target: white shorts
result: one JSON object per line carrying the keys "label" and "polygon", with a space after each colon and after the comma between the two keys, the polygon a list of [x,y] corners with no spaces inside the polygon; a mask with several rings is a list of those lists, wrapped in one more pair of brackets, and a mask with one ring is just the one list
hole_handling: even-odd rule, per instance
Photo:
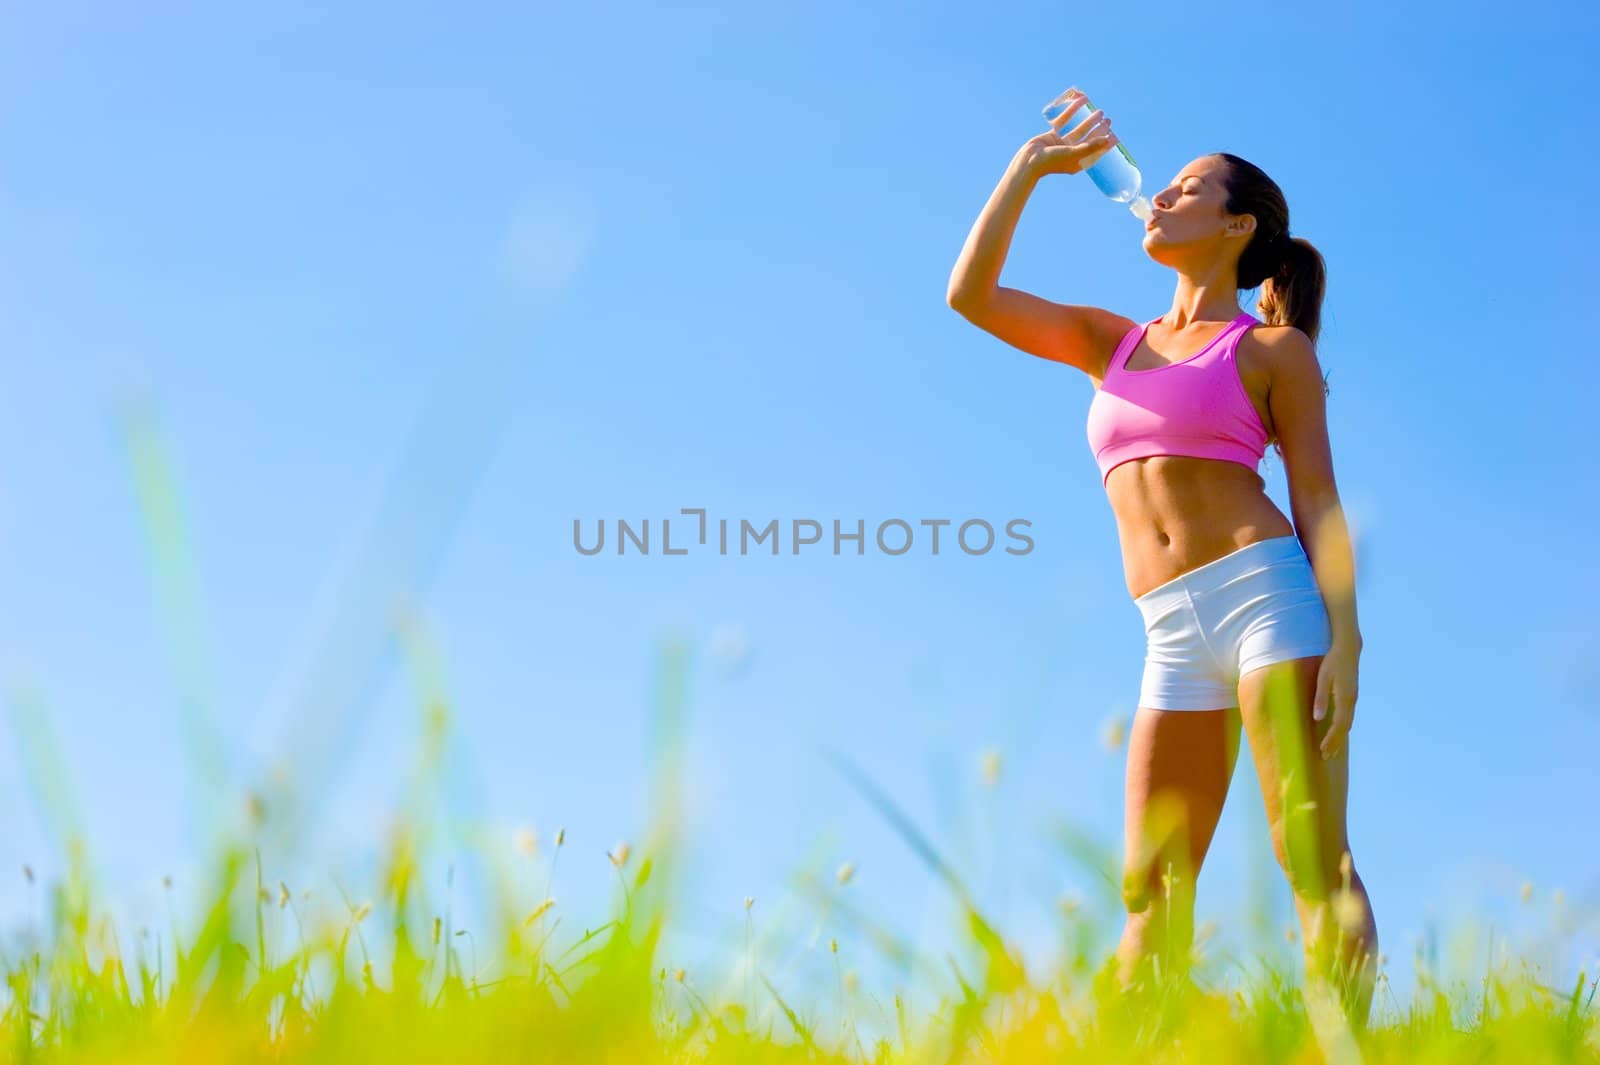
{"label": "white shorts", "polygon": [[1147,634],[1147,648],[1138,706],[1167,710],[1225,709],[1238,706],[1237,686],[1241,674],[1275,662],[1325,654],[1331,647],[1331,624],[1309,560],[1296,536],[1290,535],[1256,541],[1176,577],[1133,600],[1143,615]]}

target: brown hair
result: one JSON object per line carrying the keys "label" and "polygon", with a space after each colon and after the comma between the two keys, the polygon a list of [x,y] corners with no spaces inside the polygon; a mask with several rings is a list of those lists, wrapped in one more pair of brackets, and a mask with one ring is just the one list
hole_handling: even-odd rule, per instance
{"label": "brown hair", "polygon": [[[1289,214],[1286,199],[1279,186],[1259,167],[1236,155],[1223,152],[1214,154],[1225,162],[1226,214],[1252,214],[1258,223],[1237,265],[1237,288],[1246,289],[1262,288],[1257,303],[1261,319],[1268,325],[1290,325],[1302,330],[1315,346],[1320,332],[1321,310],[1326,284],[1326,266],[1322,254],[1307,240],[1301,237],[1284,238],[1289,234]],[[1281,444],[1274,438],[1274,447],[1282,454]],[[1330,392],[1324,376],[1324,396]]]}

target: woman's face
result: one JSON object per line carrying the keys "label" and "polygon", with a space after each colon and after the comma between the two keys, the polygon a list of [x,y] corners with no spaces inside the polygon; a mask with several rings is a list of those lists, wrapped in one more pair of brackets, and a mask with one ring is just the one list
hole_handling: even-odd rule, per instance
{"label": "woman's face", "polygon": [[1143,244],[1148,254],[1154,259],[1167,265],[1189,266],[1212,259],[1241,254],[1253,231],[1254,219],[1250,215],[1231,216],[1225,215],[1226,191],[1223,184],[1227,168],[1226,161],[1212,157],[1202,157],[1186,165],[1168,186],[1152,196],[1154,218],[1147,224]]}

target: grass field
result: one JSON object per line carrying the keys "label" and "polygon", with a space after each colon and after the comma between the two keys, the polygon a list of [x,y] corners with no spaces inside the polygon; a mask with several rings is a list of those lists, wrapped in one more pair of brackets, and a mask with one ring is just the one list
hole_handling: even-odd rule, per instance
{"label": "grass field", "polygon": [[[381,876],[363,900],[317,895],[272,878],[247,840],[218,858],[194,920],[130,934],[99,909],[78,857],[61,883],[34,885],[49,899],[48,917],[6,936],[3,959],[6,987],[0,1041],[6,1061],[75,1062],[461,1061],[642,1062],[1131,1062],[1600,1062],[1595,973],[1583,971],[1569,987],[1546,987],[1525,960],[1514,960],[1452,987],[1422,966],[1411,1003],[1398,1003],[1380,973],[1374,1022],[1360,1031],[1345,1025],[1333,993],[1305,992],[1298,974],[1263,965],[1261,977],[1226,991],[1206,979],[1154,981],[1124,994],[1112,978],[1114,958],[1084,947],[1083,922],[1111,922],[1114,916],[1063,909],[1062,950],[1047,971],[1028,971],[1011,943],[971,904],[960,881],[886,797],[869,790],[868,795],[953,892],[964,920],[965,956],[912,967],[913,978],[956,989],[920,1012],[907,1006],[909,986],[868,988],[838,964],[839,940],[827,939],[838,983],[826,991],[779,984],[758,958],[729,957],[720,972],[687,972],[660,955],[662,936],[673,917],[677,848],[670,820],[656,820],[645,843],[608,850],[620,891],[610,921],[557,942],[563,909],[554,898],[524,899],[502,890],[482,927],[464,927],[422,889],[419,837],[401,829],[387,845]],[[885,935],[853,937],[848,948],[916,953]],[[566,840],[558,832],[548,857],[548,885]],[[852,873],[846,865],[821,890],[842,892]]]}

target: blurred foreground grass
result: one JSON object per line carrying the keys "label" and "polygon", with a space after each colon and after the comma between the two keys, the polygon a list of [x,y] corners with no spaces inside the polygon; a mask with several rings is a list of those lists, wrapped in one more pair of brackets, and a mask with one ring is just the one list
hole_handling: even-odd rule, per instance
{"label": "blurred foreground grass", "polygon": [[[165,928],[119,927],[109,898],[92,880],[79,816],[40,701],[13,699],[13,719],[45,818],[64,845],[63,875],[43,886],[43,915],[0,936],[0,1062],[219,1062],[884,1062],[949,1065],[960,1062],[1600,1062],[1595,972],[1550,987],[1539,966],[1491,940],[1487,972],[1454,981],[1419,953],[1415,992],[1403,1005],[1380,970],[1371,1024],[1348,1026],[1337,994],[1266,956],[1225,959],[1245,979],[1225,983],[1201,933],[1186,975],[1181,965],[1122,991],[1116,979],[1120,911],[1063,905],[1054,955],[1030,967],[1012,941],[984,915],[957,872],[891,798],[841,754],[826,752],[844,778],[893,829],[955,902],[960,924],[954,953],[903,941],[836,891],[852,878],[848,862],[830,886],[802,872],[797,891],[888,962],[889,986],[871,988],[840,964],[837,939],[828,939],[836,988],[806,981],[748,944],[686,970],[663,947],[664,935],[683,919],[682,775],[688,646],[674,641],[661,650],[651,719],[649,825],[637,847],[620,843],[606,853],[620,889],[605,921],[562,944],[554,934],[568,911],[549,895],[565,832],[557,834],[543,893],[531,896],[505,876],[492,877],[486,912],[465,921],[450,906],[453,865],[442,893],[427,887],[440,853],[439,785],[449,737],[450,703],[423,629],[402,614],[399,627],[421,706],[420,752],[377,868],[350,896],[338,878],[311,869],[312,880],[337,885],[339,900],[288,881],[311,807],[288,793],[293,777],[272,772],[247,794],[239,824],[216,829],[203,874],[182,885],[182,916],[169,878]],[[1062,849],[1115,896],[1119,857],[1070,826],[1061,832]],[[530,858],[539,845],[530,831],[516,848]]]}
{"label": "blurred foreground grass", "polygon": [[[919,1013],[908,1006],[907,985],[870,992],[840,971],[838,997],[785,986],[758,960],[754,967],[755,997],[723,993],[742,958],[728,958],[722,974],[686,972],[662,957],[661,939],[675,911],[671,887],[679,849],[669,820],[658,817],[638,853],[624,843],[607,852],[621,890],[610,919],[559,950],[552,939],[562,908],[549,896],[519,913],[512,893],[501,892],[484,927],[462,928],[423,888],[421,835],[404,826],[392,836],[369,901],[313,907],[309,896],[269,877],[248,838],[225,849],[215,864],[194,931],[185,935],[175,914],[163,934],[141,928],[130,953],[114,920],[96,904],[81,846],[72,848],[67,874],[49,887],[49,917],[5,940],[0,1056],[18,1062],[755,1062],[1451,1062],[1600,1062],[1594,974],[1582,972],[1570,988],[1546,987],[1522,964],[1499,964],[1478,982],[1450,987],[1423,967],[1412,1003],[1362,1031],[1346,1027],[1336,1005],[1270,966],[1235,990],[1218,990],[1199,978],[1118,991],[1114,956],[1093,950],[1075,923],[1096,919],[1064,907],[1063,949],[1043,971],[1030,972],[1001,934],[977,911],[954,873],[883,795],[868,794],[959,900],[972,970],[947,953],[944,985],[960,989]],[[872,936],[886,956],[909,950],[889,936]]]}

